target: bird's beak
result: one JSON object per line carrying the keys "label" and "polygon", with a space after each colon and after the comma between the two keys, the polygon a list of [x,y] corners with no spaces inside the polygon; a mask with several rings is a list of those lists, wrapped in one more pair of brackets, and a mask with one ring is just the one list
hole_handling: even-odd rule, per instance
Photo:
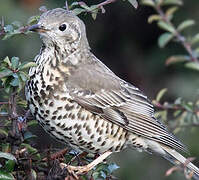
{"label": "bird's beak", "polygon": [[47,29],[46,29],[42,26],[38,24],[35,24],[31,26],[28,28],[29,31],[38,32],[42,33],[48,31]]}

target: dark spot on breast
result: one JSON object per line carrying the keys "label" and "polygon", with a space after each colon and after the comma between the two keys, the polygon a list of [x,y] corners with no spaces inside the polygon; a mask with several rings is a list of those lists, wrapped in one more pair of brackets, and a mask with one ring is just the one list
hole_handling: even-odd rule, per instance
{"label": "dark spot on breast", "polygon": [[59,112],[57,110],[53,112],[53,115],[55,115]]}
{"label": "dark spot on breast", "polygon": [[60,115],[60,117],[59,115],[57,119],[60,120],[62,119],[62,115]]}
{"label": "dark spot on breast", "polygon": [[61,99],[62,101],[66,101],[67,99],[67,97],[62,97]]}
{"label": "dark spot on breast", "polygon": [[100,145],[103,146],[106,144],[106,141],[102,141],[104,142]]}
{"label": "dark spot on breast", "polygon": [[50,107],[54,106],[54,102],[50,102],[49,106],[52,106]]}
{"label": "dark spot on breast", "polygon": [[97,140],[97,142],[100,142],[102,139],[100,136]]}
{"label": "dark spot on breast", "polygon": [[57,116],[52,116],[52,120],[55,120]]}
{"label": "dark spot on breast", "polygon": [[40,93],[43,99],[45,99],[46,95],[43,89],[39,91],[41,92]]}
{"label": "dark spot on breast", "polygon": [[46,110],[45,113],[49,114],[51,112],[48,110]]}

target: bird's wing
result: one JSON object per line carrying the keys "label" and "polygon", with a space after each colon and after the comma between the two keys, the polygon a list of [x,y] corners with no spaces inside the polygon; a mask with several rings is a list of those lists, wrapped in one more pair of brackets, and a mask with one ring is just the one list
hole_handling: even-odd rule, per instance
{"label": "bird's wing", "polygon": [[104,69],[104,67],[100,67],[96,68],[96,64],[95,66],[89,66],[83,67],[73,74],[69,80],[70,88],[71,95],[75,101],[89,111],[99,115],[106,120],[116,124],[133,133],[161,143],[176,149],[186,151],[186,147],[170,133],[168,131],[164,125],[154,117],[154,111],[153,106],[146,97],[139,89],[132,85],[120,79],[115,75],[108,69]]}

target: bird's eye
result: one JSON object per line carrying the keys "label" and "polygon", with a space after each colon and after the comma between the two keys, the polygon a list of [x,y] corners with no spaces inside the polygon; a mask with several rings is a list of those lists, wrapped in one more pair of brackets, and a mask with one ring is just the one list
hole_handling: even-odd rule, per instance
{"label": "bird's eye", "polygon": [[64,31],[66,28],[66,24],[63,24],[59,26],[59,30],[62,31]]}

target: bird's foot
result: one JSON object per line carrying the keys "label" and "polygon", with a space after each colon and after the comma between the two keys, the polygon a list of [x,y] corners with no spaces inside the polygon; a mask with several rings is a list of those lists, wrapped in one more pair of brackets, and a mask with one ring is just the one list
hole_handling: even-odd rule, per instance
{"label": "bird's foot", "polygon": [[89,164],[84,166],[73,166],[62,163],[60,165],[62,169],[65,168],[67,168],[68,172],[73,175],[77,180],[78,178],[78,176],[86,173],[93,169],[94,167],[100,163],[109,156],[112,152],[108,151],[106,152],[101,155],[96,159]]}

